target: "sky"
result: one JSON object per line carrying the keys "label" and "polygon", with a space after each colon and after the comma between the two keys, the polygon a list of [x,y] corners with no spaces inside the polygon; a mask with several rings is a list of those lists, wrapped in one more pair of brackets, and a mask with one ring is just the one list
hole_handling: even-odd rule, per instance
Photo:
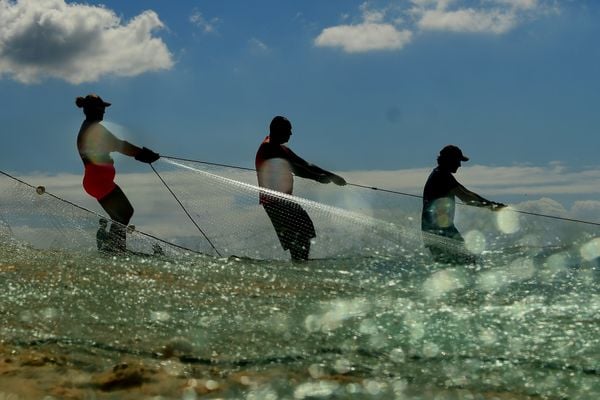
{"label": "sky", "polygon": [[[294,127],[289,146],[306,160],[349,177],[356,183],[409,190],[417,195],[442,146],[456,144],[472,159],[456,174],[460,182],[488,197],[506,202],[545,197],[588,203],[595,213],[600,210],[600,167],[597,155],[600,145],[600,46],[600,2],[593,0],[254,0],[159,0],[129,1],[0,0],[0,129],[3,141],[0,151],[0,170],[23,176],[59,176],[79,184],[82,168],[74,143],[84,114],[75,105],[75,97],[95,92],[112,104],[105,117],[108,126],[117,136],[166,155],[253,168],[256,149],[268,131],[269,121],[276,115],[288,116]],[[118,174],[149,172],[146,165],[115,155]]]}

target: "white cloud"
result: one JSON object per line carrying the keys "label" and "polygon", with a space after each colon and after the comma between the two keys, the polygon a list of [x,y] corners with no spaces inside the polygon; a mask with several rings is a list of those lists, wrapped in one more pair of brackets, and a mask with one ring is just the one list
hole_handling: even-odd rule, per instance
{"label": "white cloud", "polygon": [[472,2],[452,0],[413,0],[413,7],[410,12],[417,20],[417,26],[422,30],[431,30],[472,33],[503,34],[510,31],[529,18],[535,18],[544,13],[548,8],[545,0],[488,0],[479,3],[478,7],[473,6]]}
{"label": "white cloud", "polygon": [[320,47],[340,47],[345,51],[349,53],[355,53],[379,50],[397,50],[402,48],[411,41],[412,33],[406,30],[400,31],[394,26],[390,24],[372,23],[365,22],[357,25],[342,25],[324,29],[321,33],[315,40],[315,44]]}
{"label": "white cloud", "polygon": [[341,48],[348,53],[358,53],[370,51],[401,50],[415,38],[417,32],[432,31],[457,32],[477,34],[505,34],[528,20],[536,18],[553,8],[556,12],[555,2],[548,0],[483,0],[476,2],[465,0],[413,0],[403,3],[392,5],[382,9],[371,9],[368,2],[361,5],[361,22],[352,24],[346,23],[324,28],[315,40],[316,46]]}
{"label": "white cloud", "polygon": [[255,53],[267,53],[271,50],[270,49],[265,43],[260,40],[256,38],[252,38],[248,41],[250,49],[250,50]]}
{"label": "white cloud", "polygon": [[379,10],[372,10],[368,8],[368,4],[364,3],[361,7],[362,17],[362,22],[357,24],[345,24],[323,29],[314,42],[316,46],[323,47],[332,47],[341,48],[348,53],[358,53],[374,51],[382,51],[397,50],[401,49],[411,41],[412,37],[412,32],[408,30],[399,30],[395,25],[385,22],[385,11]]}
{"label": "white cloud", "polygon": [[221,21],[218,17],[214,17],[209,20],[207,20],[199,10],[195,9],[189,19],[191,23],[201,28],[204,33],[215,33],[217,24]]}
{"label": "white cloud", "polygon": [[462,9],[457,11],[434,10],[429,10],[424,12],[418,24],[419,28],[423,30],[434,30],[460,32],[501,34],[507,32],[516,26],[516,16],[511,12],[506,12],[497,10],[485,11],[479,11],[472,9]]}
{"label": "white cloud", "polygon": [[373,10],[368,8],[368,3],[363,3],[360,8],[362,9],[364,23],[382,23],[384,20],[385,16],[385,12],[381,10]]}
{"label": "white cloud", "polygon": [[497,3],[501,5],[507,5],[514,8],[518,9],[529,10],[536,8],[539,5],[538,0],[496,0]]}
{"label": "white cloud", "polygon": [[34,83],[46,78],[57,78],[76,84],[95,81],[106,75],[133,76],[146,72],[172,68],[173,63],[172,56],[164,42],[159,38],[153,36],[153,32],[164,27],[157,14],[152,11],[145,11],[124,24],[113,11],[103,7],[74,4],[68,4],[63,0],[0,0],[0,76],[7,75],[18,81],[25,83]]}

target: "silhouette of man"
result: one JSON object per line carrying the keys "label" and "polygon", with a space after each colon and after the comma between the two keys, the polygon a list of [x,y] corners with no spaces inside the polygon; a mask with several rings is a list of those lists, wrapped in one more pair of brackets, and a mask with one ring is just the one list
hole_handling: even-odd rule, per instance
{"label": "silhouette of man", "polygon": [[[432,171],[427,180],[423,192],[423,203],[421,224],[422,230],[425,234],[424,239],[425,246],[429,249],[436,261],[464,263],[476,261],[474,257],[467,255],[466,249],[462,251],[464,240],[454,224],[455,208],[455,196],[466,204],[496,210],[506,206],[504,204],[490,201],[467,189],[456,180],[453,175],[461,165],[461,162],[469,160],[456,145],[448,145],[441,150],[437,159],[438,166]],[[435,240],[435,236],[449,238],[460,244],[461,251],[457,252],[449,246],[443,246],[439,240]]]}
{"label": "silhouette of man", "polygon": [[[325,183],[333,182],[337,185],[343,186],[347,183],[342,177],[309,163],[297,155],[285,145],[289,140],[292,134],[292,126],[289,120],[282,116],[275,116],[271,122],[269,135],[264,139],[257,152],[255,162],[259,187],[265,188],[292,195],[293,191],[293,175]],[[283,248],[289,251],[293,261],[308,260],[310,249],[310,240],[316,236],[314,226],[312,221],[306,212],[300,205],[293,201],[261,191],[260,196],[260,203],[264,208],[274,227]]]}
{"label": "silhouette of man", "polygon": [[97,200],[113,221],[110,228],[110,242],[108,247],[111,251],[122,252],[126,251],[126,233],[125,228],[133,215],[134,209],[120,187],[114,183],[115,173],[114,162],[110,155],[111,152],[117,152],[133,157],[140,162],[151,163],[157,160],[160,155],[144,147],[140,148],[126,141],[120,140],[101,124],[105,113],[105,109],[111,105],[95,94],[90,94],[84,97],[77,97],[76,102],[77,107],[82,108],[86,118],[83,122],[77,137],[77,148],[84,165],[83,187],[86,192]]}

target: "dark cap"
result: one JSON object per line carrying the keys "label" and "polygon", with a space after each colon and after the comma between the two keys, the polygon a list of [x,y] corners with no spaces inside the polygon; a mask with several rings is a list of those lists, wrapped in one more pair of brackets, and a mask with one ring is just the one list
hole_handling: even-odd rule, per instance
{"label": "dark cap", "polygon": [[99,96],[95,94],[89,94],[84,97],[78,97],[76,100],[76,105],[81,108],[89,108],[104,107],[108,107],[112,104],[105,101]]}
{"label": "dark cap", "polygon": [[447,145],[441,150],[439,154],[440,158],[457,160],[464,161],[468,161],[469,159],[468,157],[464,156],[464,155],[459,147],[452,145]]}

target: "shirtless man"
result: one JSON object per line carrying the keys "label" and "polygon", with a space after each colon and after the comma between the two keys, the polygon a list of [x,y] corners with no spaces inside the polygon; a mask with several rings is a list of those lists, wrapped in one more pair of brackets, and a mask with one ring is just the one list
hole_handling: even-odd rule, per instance
{"label": "shirtless man", "polygon": [[[257,152],[255,162],[259,186],[265,188],[292,195],[293,191],[293,175],[314,180],[323,183],[333,183],[342,186],[347,182],[340,176],[309,163],[297,155],[285,145],[289,140],[292,133],[292,126],[289,120],[282,116],[275,116],[271,122],[269,135],[264,139]],[[298,203],[264,192],[260,192],[260,203],[264,208],[274,227],[283,248],[289,251],[293,261],[308,260],[310,249],[310,240],[316,236],[314,226],[312,221],[304,209]]]}

